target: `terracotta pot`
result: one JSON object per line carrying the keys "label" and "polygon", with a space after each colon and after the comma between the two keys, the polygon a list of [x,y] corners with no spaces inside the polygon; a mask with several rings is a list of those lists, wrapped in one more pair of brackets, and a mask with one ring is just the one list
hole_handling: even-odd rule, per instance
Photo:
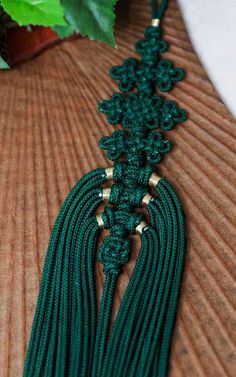
{"label": "terracotta pot", "polygon": [[34,57],[49,47],[58,43],[62,41],[56,33],[50,28],[38,26],[34,26],[30,27],[19,27],[13,28],[8,31],[7,38],[7,44],[9,48],[10,56],[10,64],[11,66],[30,59]]}

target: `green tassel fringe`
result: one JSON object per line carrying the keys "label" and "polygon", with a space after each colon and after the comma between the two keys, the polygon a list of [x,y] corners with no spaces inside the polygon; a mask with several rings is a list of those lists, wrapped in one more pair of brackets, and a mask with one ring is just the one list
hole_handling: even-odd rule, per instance
{"label": "green tassel fringe", "polygon": [[184,256],[184,219],[179,201],[171,186],[162,178],[155,189],[159,197],[152,198],[147,207],[151,224],[142,233],[140,250],[134,270],[124,296],[110,335],[108,338],[113,299],[118,275],[111,273],[106,274],[100,309],[97,317],[97,309],[94,272],[99,230],[99,226],[93,214],[102,202],[102,189],[98,187],[107,180],[105,169],[97,169],[83,177],[74,188],[66,200],[56,221],[52,234],[45,262],[38,301],[25,366],[24,377],[48,376],[90,376],[97,377],[166,376],[170,342],[176,310],[176,306],[182,273]]}

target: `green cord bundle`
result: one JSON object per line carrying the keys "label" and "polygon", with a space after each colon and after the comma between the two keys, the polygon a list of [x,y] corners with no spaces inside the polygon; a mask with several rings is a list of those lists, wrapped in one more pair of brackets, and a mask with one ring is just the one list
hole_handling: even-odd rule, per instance
{"label": "green cord bundle", "polygon": [[[167,50],[168,45],[161,37],[159,22],[168,1],[163,1],[158,9],[156,2],[152,0],[153,24],[146,29],[144,39],[136,43],[136,50],[141,56],[140,62],[133,58],[126,59],[122,66],[111,67],[111,77],[119,81],[120,93],[114,93],[109,100],[102,100],[98,109],[107,115],[107,120],[113,125],[120,124],[125,128],[114,131],[110,137],[103,137],[100,141],[101,148],[106,149],[108,158],[115,162],[113,167],[105,169],[99,168],[88,173],[78,181],[67,198],[56,221],[48,247],[24,370],[24,377],[64,377],[164,377],[167,373],[169,351],[183,267],[185,243],[184,236],[184,219],[180,203],[170,184],[156,174],[155,166],[172,147],[172,143],[154,129],[169,131],[178,123],[186,120],[186,112],[173,101],[166,101],[155,91],[167,92],[173,87],[174,83],[183,79],[184,71],[180,68],[175,68],[169,60],[162,59],[160,54]],[[130,257],[131,246],[129,234],[140,233],[141,243],[139,255],[112,329],[110,327],[113,300],[118,277]],[[100,308],[98,312],[95,284],[95,264],[96,256],[103,267],[105,278]],[[102,228],[109,229],[109,235],[104,238],[98,251],[98,236]],[[96,212],[104,200],[108,202],[102,213]],[[114,181],[111,187],[105,188],[101,186],[110,180]],[[141,211],[145,205],[147,211]]]}

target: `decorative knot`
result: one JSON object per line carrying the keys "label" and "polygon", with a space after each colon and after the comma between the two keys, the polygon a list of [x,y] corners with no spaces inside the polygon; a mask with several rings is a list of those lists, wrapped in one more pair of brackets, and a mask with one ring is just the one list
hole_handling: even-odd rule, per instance
{"label": "decorative knot", "polygon": [[159,163],[164,155],[170,151],[172,147],[172,143],[168,140],[164,138],[162,134],[158,132],[151,132],[148,137],[146,141],[145,149],[147,157],[148,162],[155,164]]}
{"label": "decorative knot", "polygon": [[114,235],[110,235],[104,239],[102,244],[98,252],[98,258],[99,262],[103,264],[104,268],[104,273],[118,274],[120,271],[122,266],[129,261],[130,249],[130,245],[129,240],[123,238],[119,236]]}
{"label": "decorative knot", "polygon": [[137,52],[140,54],[151,57],[164,52],[168,49],[168,45],[167,42],[161,39],[161,29],[158,27],[149,26],[146,30],[145,33],[145,38],[136,42],[135,47]]}
{"label": "decorative knot", "polygon": [[141,56],[141,63],[133,58],[126,59],[121,66],[115,66],[110,69],[110,74],[113,79],[118,80],[121,93],[114,93],[109,100],[102,100],[98,106],[100,111],[106,115],[109,123],[113,125],[122,124],[125,130],[116,130],[109,136],[102,137],[99,142],[101,148],[107,150],[107,157],[115,162],[112,176],[114,183],[109,191],[109,202],[114,207],[105,209],[102,215],[103,226],[110,231],[110,235],[104,239],[98,254],[98,259],[104,266],[104,272],[118,274],[123,264],[127,263],[129,259],[130,245],[126,237],[135,231],[141,234],[146,225],[139,213],[135,212],[135,208],[141,208],[143,204],[147,204],[152,196],[148,192],[148,186],[157,184],[159,177],[154,174],[154,164],[159,163],[165,154],[171,150],[172,144],[169,140],[165,139],[161,133],[154,131],[155,129],[170,130],[178,123],[183,122],[186,118],[186,112],[173,101],[166,101],[154,92],[158,89],[162,92],[166,92],[173,88],[174,83],[184,78],[184,71],[180,68],[175,68],[170,61],[162,58],[159,54],[167,50],[168,45],[161,37],[161,31],[160,27],[149,26],[145,32],[144,38],[136,43],[136,50]]}
{"label": "decorative knot", "polygon": [[[150,166],[147,166],[143,167],[139,167],[138,171],[134,177],[135,182],[147,188],[149,184],[149,180],[153,172],[153,168]],[[127,173],[127,162],[125,161],[118,161],[114,163],[113,177],[115,182],[121,182],[124,178]]]}
{"label": "decorative knot", "polygon": [[110,74],[113,79],[121,81],[119,83],[119,87],[120,91],[125,93],[132,89],[136,80],[136,72],[138,65],[138,61],[133,58],[129,58],[125,60],[124,61],[122,66],[113,66],[110,70]]}
{"label": "decorative knot", "polygon": [[149,25],[146,29],[144,33],[144,35],[146,39],[150,39],[154,38],[155,40],[159,40],[161,38],[162,32],[160,27],[154,27]]}
{"label": "decorative knot", "polygon": [[[131,93],[122,99],[122,112],[119,104],[116,110],[114,103],[113,95],[111,99],[106,101],[105,109],[101,110],[107,115],[108,122],[111,118],[113,125],[115,119],[122,123],[123,126],[131,130],[133,136],[142,138],[145,133],[145,130],[160,128],[164,130],[171,130],[176,124],[186,120],[186,111],[178,107],[178,105],[173,101],[168,101],[164,102],[160,96],[154,95],[150,96],[146,95],[141,95],[138,93]],[[109,137],[103,137],[100,141],[100,145],[102,149],[109,149],[108,157],[112,160],[115,160],[121,157],[122,153],[124,152],[125,134],[123,130],[118,130]]]}
{"label": "decorative knot", "polygon": [[119,204],[122,193],[124,189],[124,188],[123,184],[115,183],[117,184],[112,185],[111,190],[110,196],[109,199],[110,204]]}
{"label": "decorative knot", "polygon": [[146,187],[149,185],[149,180],[153,172],[153,169],[149,166],[147,166],[140,169],[139,174],[136,179],[137,179],[137,182],[143,186]]}
{"label": "decorative knot", "polygon": [[164,103],[162,110],[161,118],[161,122],[160,126],[161,128],[162,129],[167,131],[173,129],[177,123],[180,123],[185,121],[187,117],[187,115],[186,111],[178,107],[178,105],[173,101],[169,100]]}
{"label": "decorative knot", "polygon": [[183,80],[185,73],[183,69],[179,68],[174,68],[172,62],[168,60],[160,60],[157,66],[155,80],[160,91],[165,92],[167,92],[172,89],[173,85],[173,83],[179,81]]}
{"label": "decorative knot", "polygon": [[113,132],[111,136],[106,136],[102,137],[99,141],[99,145],[101,149],[104,149],[108,151],[107,154],[108,158],[113,161],[119,159],[121,156],[125,151],[125,141],[126,135],[125,131],[121,130],[118,130]]}
{"label": "decorative knot", "polygon": [[[105,137],[101,138],[100,143],[100,148],[108,150],[107,155],[111,160],[116,160],[120,158],[123,153],[128,153],[128,159],[129,163],[132,159],[133,164],[129,164],[129,172],[128,170],[124,182],[130,186],[135,181],[134,179],[137,173],[134,163],[136,161],[142,160],[142,152],[146,153],[147,161],[152,164],[156,164],[159,163],[164,155],[170,151],[172,147],[172,143],[168,140],[163,137],[161,133],[157,132],[151,132],[147,138],[142,138],[139,136],[134,136],[134,135],[127,139],[124,131],[120,130],[114,132],[110,137]],[[172,122],[167,123],[167,127],[172,127],[174,120],[174,118]],[[132,174],[132,170],[134,170],[134,174]],[[169,121],[172,119],[168,117]]]}
{"label": "decorative knot", "polygon": [[124,102],[124,98],[122,94],[118,93],[113,93],[110,99],[111,100],[103,100],[98,104],[98,108],[100,112],[104,113],[107,115],[107,119],[110,124],[117,124],[122,121],[123,114]]}
{"label": "decorative knot", "polygon": [[123,115],[122,124],[126,127],[132,129],[139,129],[144,127],[149,129],[153,129],[158,127],[161,113],[161,106],[163,102],[162,98],[159,96],[140,96],[139,94],[135,94],[131,93],[131,94],[127,95],[125,103],[125,110]]}
{"label": "decorative knot", "polygon": [[143,216],[137,213],[132,213],[134,214],[130,215],[126,226],[127,230],[131,233],[135,232],[136,227],[142,222],[143,218]]}
{"label": "decorative knot", "polygon": [[111,236],[118,236],[122,238],[123,238],[128,235],[127,234],[126,226],[125,225],[127,221],[127,214],[121,214],[123,215],[119,224],[119,221],[118,223],[119,211],[115,211],[116,219],[116,224],[111,228],[110,233],[111,231]]}
{"label": "decorative knot", "polygon": [[151,60],[146,58],[148,57],[144,57],[147,59],[143,59],[141,67],[137,70],[137,87],[139,91],[141,96],[146,95],[150,96],[153,93],[154,89],[154,83],[156,75],[156,70],[155,66],[158,60],[159,59]]}
{"label": "decorative knot", "polygon": [[137,187],[136,189],[132,191],[132,195],[130,197],[130,202],[132,206],[140,208],[142,207],[142,200],[144,196],[147,192],[147,189],[143,187]]}
{"label": "decorative knot", "polygon": [[122,180],[122,179],[124,176],[125,171],[126,167],[126,163],[123,161],[116,161],[114,164],[113,174],[113,178],[115,182],[123,181]]}
{"label": "decorative knot", "polygon": [[114,209],[110,207],[106,207],[103,212],[102,215],[102,219],[104,224],[104,228],[107,229],[111,229],[115,224],[115,214]]}

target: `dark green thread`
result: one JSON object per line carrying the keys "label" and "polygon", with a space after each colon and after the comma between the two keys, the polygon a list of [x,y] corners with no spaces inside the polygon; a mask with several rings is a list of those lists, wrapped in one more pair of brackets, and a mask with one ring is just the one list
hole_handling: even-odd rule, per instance
{"label": "dark green thread", "polygon": [[[141,62],[133,58],[125,59],[121,66],[115,66],[110,69],[110,74],[112,78],[119,81],[118,87],[122,93],[114,93],[109,100],[104,100],[99,103],[98,108],[102,113],[106,114],[108,122],[113,125],[121,124],[124,129],[114,131],[111,136],[101,137],[99,144],[102,149],[107,150],[107,156],[110,160],[115,161],[122,159],[124,167],[122,175],[119,180],[119,187],[116,182],[113,187],[118,187],[120,193],[116,211],[120,214],[118,221],[110,228],[113,235],[104,240],[99,256],[100,262],[104,264],[104,272],[111,271],[110,267],[112,255],[114,260],[120,261],[115,264],[121,266],[128,261],[129,248],[125,239],[127,235],[127,229],[126,225],[129,217],[132,218],[135,207],[131,199],[134,192],[141,189],[144,182],[136,182],[140,169],[147,165],[151,167],[151,173],[155,171],[154,165],[158,164],[162,159],[172,148],[172,143],[159,132],[153,130],[160,129],[166,131],[173,129],[175,125],[186,120],[186,111],[179,108],[175,102],[170,100],[165,101],[157,92],[167,92],[172,89],[174,84],[184,78],[184,71],[180,68],[175,68],[170,60],[163,59],[160,55],[168,49],[168,45],[161,37],[161,27],[150,26],[145,31],[144,38],[136,43],[136,50],[141,56]],[[117,244],[117,256],[112,253],[110,245]],[[162,14],[166,4],[163,2],[159,10]],[[158,13],[157,6],[153,4],[154,14]],[[135,89],[137,92],[127,93]]]}
{"label": "dark green thread", "polygon": [[[160,26],[149,26],[145,32],[144,38],[136,43],[136,50],[141,56],[140,62],[132,58],[126,59],[122,66],[111,67],[111,75],[118,83],[121,93],[114,93],[109,100],[102,100],[98,109],[105,114],[109,123],[113,125],[120,125],[124,128],[116,130],[109,136],[102,137],[99,143],[101,148],[107,151],[108,158],[114,162],[113,177],[109,201],[101,215],[103,226],[109,233],[97,251],[99,226],[94,215],[103,201],[103,186],[107,181],[106,171],[102,168],[91,171],[79,180],[66,199],[55,223],[47,251],[34,320],[24,368],[24,377],[130,377],[166,377],[170,344],[183,268],[185,244],[184,233],[184,219],[180,203],[173,189],[165,179],[161,178],[155,188],[156,192],[147,204],[147,212],[142,211],[143,199],[149,192],[149,179],[156,170],[156,166],[171,149],[173,144],[160,131],[168,131],[186,119],[186,112],[173,101],[164,99],[159,92],[168,92],[176,82],[183,79],[184,71],[159,55],[168,49],[168,44],[162,39]],[[141,245],[137,260],[112,328],[109,334],[113,301],[118,276],[125,264],[129,262],[132,243],[130,237],[143,220],[147,223],[141,235]],[[100,307],[97,314],[97,301],[95,285],[95,268],[96,258],[102,263],[105,277]],[[162,0],[159,8],[156,1],[152,0],[152,18],[160,20],[167,4],[167,0]]]}

